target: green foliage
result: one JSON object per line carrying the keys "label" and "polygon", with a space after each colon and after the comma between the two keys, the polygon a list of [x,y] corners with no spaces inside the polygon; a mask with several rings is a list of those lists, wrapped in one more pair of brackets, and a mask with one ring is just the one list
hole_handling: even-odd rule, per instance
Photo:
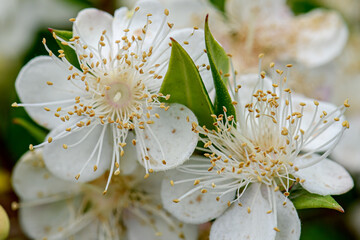
{"label": "green foliage", "polygon": [[[227,114],[236,117],[235,109],[232,103],[232,100],[227,89],[226,84],[226,78],[223,76],[229,72],[229,58],[224,50],[214,38],[211,33],[208,24],[208,15],[205,22],[205,41],[207,53],[210,65],[214,83],[216,93],[214,105],[216,115],[223,113],[223,107],[227,107]],[[221,70],[222,74],[219,74]]]}
{"label": "green foliage", "polygon": [[213,7],[214,6],[219,10],[224,13],[225,13],[225,1],[227,0],[209,0],[212,5],[213,3]]}
{"label": "green foliage", "polygon": [[213,107],[198,70],[191,58],[179,43],[172,39],[172,48],[169,66],[160,90],[164,95],[170,94],[170,99],[166,102],[175,103],[179,103],[184,105],[190,109],[196,115],[201,126],[206,125],[207,128],[213,128],[213,119],[210,115],[214,113]]}
{"label": "green foliage", "polygon": [[308,12],[316,8],[324,8],[320,4],[313,0],[288,0],[287,3],[295,15],[303,14]]}
{"label": "green foliage", "polygon": [[[63,43],[59,40],[57,38],[56,41],[59,46],[64,52],[66,59],[75,67],[79,69],[80,69],[80,65],[78,60],[77,55],[74,50],[70,47],[66,45],[62,44]],[[73,35],[72,31],[68,31],[51,29],[49,30],[57,35],[57,36],[66,41],[69,41],[73,36]]]}
{"label": "green foliage", "polygon": [[291,200],[294,205],[297,209],[321,208],[326,208],[336,210],[340,212],[344,212],[343,208],[330,196],[324,196],[311,193],[303,189],[299,189],[292,192],[290,196],[291,196]]}
{"label": "green foliage", "polygon": [[47,134],[44,130],[30,122],[22,118],[14,118],[13,121],[13,123],[21,126],[28,131],[31,136],[35,138],[38,143],[43,142]]}

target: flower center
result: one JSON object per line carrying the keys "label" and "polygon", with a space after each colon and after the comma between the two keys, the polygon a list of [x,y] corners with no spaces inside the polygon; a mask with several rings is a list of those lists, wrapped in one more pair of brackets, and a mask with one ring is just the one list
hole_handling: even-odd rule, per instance
{"label": "flower center", "polygon": [[132,95],[130,87],[126,84],[121,82],[117,82],[110,85],[110,89],[105,91],[106,99],[109,105],[116,109],[120,109],[128,107],[132,99]]}

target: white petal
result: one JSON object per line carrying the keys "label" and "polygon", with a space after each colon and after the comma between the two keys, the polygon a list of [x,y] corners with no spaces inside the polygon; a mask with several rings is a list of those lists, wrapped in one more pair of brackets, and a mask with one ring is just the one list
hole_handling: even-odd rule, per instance
{"label": "white petal", "polygon": [[[335,162],[327,159],[325,159],[312,166],[300,170],[293,174],[301,179],[305,179],[305,182],[300,184],[307,190],[312,193],[323,195],[337,195],[345,193],[353,188],[354,184],[352,179],[350,175],[342,166]],[[308,161],[312,161],[320,155],[314,154],[308,158],[304,159],[298,159],[294,164],[300,166]]]}
{"label": "white petal", "polygon": [[[112,27],[113,17],[109,13],[96,9],[88,8],[90,9],[85,9],[79,12],[76,18],[76,20],[73,26],[73,36],[80,36],[80,40],[90,47],[97,50],[99,46],[100,37],[105,29],[106,31],[106,35],[112,39]],[[108,42],[104,39],[105,46],[102,51],[104,57],[108,57],[110,51],[110,47]]]}
{"label": "white petal", "polygon": [[[94,180],[100,176],[110,167],[110,163],[113,151],[112,147],[112,135],[106,126],[99,125],[95,127],[91,133],[87,136],[88,132],[93,126],[91,125],[87,127],[84,127],[78,131],[69,133],[70,134],[58,140],[55,140],[49,144],[45,145],[44,150],[44,160],[47,167],[54,175],[66,180],[75,181],[75,177],[83,167],[95,149],[96,151],[82,173],[78,181],[83,182]],[[93,168],[97,161],[99,150],[95,147],[98,141],[102,141],[102,146],[99,164],[97,166],[97,171],[94,172]],[[80,143],[72,147],[71,145],[76,143],[83,139],[86,135],[86,138]],[[100,137],[105,126],[106,129],[103,138]],[[53,137],[56,133],[53,130],[49,135]],[[63,144],[67,145],[69,149],[63,149]]]}
{"label": "white petal", "polygon": [[44,198],[53,196],[62,193],[67,194],[65,193],[73,192],[78,190],[78,185],[70,182],[65,181],[56,177],[49,172],[45,167],[42,156],[42,151],[37,150],[32,152],[28,152],[24,155],[21,158],[17,163],[14,169],[12,176],[12,184],[14,189],[19,196],[23,200],[32,200]]}
{"label": "white petal", "polygon": [[[189,191],[195,188],[193,180],[186,183],[176,184],[172,187],[169,180],[173,180],[174,182],[189,179],[196,178],[198,176],[174,170],[169,172],[168,172],[162,183],[161,190],[161,196],[164,208],[181,221],[194,224],[204,223],[221,215],[228,207],[227,203],[235,198],[235,191],[222,196],[219,201],[215,201],[219,194],[213,192],[217,189],[207,188],[208,193],[202,194],[200,189],[183,199],[178,203],[174,203],[173,200],[177,199]],[[208,171],[206,167],[204,171]]]}
{"label": "white petal", "polygon": [[226,11],[231,17],[230,19],[239,24],[247,25],[252,24],[260,24],[273,24],[282,19],[284,21],[289,19],[291,15],[285,0],[278,0],[274,1],[270,0],[254,0],[250,1],[244,0],[227,0],[226,3]]}
{"label": "white petal", "polygon": [[277,206],[277,227],[280,231],[281,232],[277,232],[275,240],[298,240],[300,239],[301,227],[300,219],[299,218],[296,210],[293,204],[290,200],[287,200],[287,204],[283,206],[283,203],[285,199],[282,193],[278,191],[275,194]]}
{"label": "white petal", "polygon": [[[23,67],[18,76],[15,84],[17,93],[20,99],[24,103],[43,103],[74,99],[79,93],[71,82],[67,80],[67,71],[59,66],[48,56],[40,56],[42,57],[37,57],[32,60]],[[62,123],[60,119],[54,116],[54,111],[59,107],[65,108],[63,107],[68,105],[60,102],[59,104],[34,107],[24,107],[34,121],[43,126],[51,129]],[[45,111],[44,107],[49,107],[52,111]],[[53,85],[47,85],[48,81],[53,83]]]}
{"label": "white petal", "polygon": [[22,228],[25,233],[31,237],[35,239],[44,239],[45,237],[49,237],[53,234],[59,234],[59,229],[63,229],[69,226],[72,213],[76,209],[72,209],[69,204],[71,204],[68,199],[62,201],[56,202],[48,204],[44,204],[39,206],[29,207],[20,208],[20,220]]}
{"label": "white petal", "polygon": [[360,120],[358,116],[348,120],[350,123],[350,130],[344,132],[344,136],[343,137],[334,149],[331,155],[332,158],[343,165],[346,169],[352,173],[356,173],[360,172],[360,150],[359,146],[360,128]]}
{"label": "white petal", "polygon": [[[125,8],[121,8],[115,12],[115,16],[113,28],[115,40],[120,40],[123,35],[124,37],[124,29],[129,29],[127,36],[143,36],[142,32],[142,30],[146,24],[149,19],[151,21],[146,30],[146,34],[145,38],[143,37],[142,50],[145,51],[152,45],[153,41],[157,38],[157,34],[163,38],[164,31],[168,29],[167,22],[168,21],[164,21],[165,17],[164,11],[164,7],[157,1],[151,0],[145,1],[138,1],[135,5],[135,7],[139,7],[138,11],[134,12],[134,10],[129,11]],[[161,28],[164,24],[164,29]]]}
{"label": "white petal", "polygon": [[297,43],[296,56],[298,61],[309,66],[314,67],[327,63],[339,55],[342,51],[348,39],[348,30],[346,25],[340,14],[333,11],[327,11],[318,9],[297,17],[294,26],[297,30]]}
{"label": "white petal", "polygon": [[138,159],[137,155],[137,151],[136,147],[132,144],[132,140],[136,138],[134,134],[130,131],[129,130],[126,140],[126,146],[122,149],[124,149],[124,154],[120,161],[120,168],[121,174],[126,175],[133,173],[137,167],[138,166],[139,166],[137,159]]}
{"label": "white petal", "polygon": [[[167,39],[164,40],[156,50],[156,54],[154,50],[154,55],[151,60],[154,63],[150,65],[158,64],[163,65],[167,65],[157,74],[165,76],[168,67],[167,67],[171,53],[171,49],[168,44],[171,42],[170,37],[174,39],[182,46],[192,59],[196,66],[209,65],[208,56],[204,53],[205,45],[204,34],[203,30],[196,30],[195,32],[193,28],[185,28],[187,29],[175,30],[169,34]],[[212,72],[203,67],[200,67],[200,74],[207,90],[210,91],[213,87],[213,82],[211,73]],[[184,44],[184,42],[188,42],[188,44]]]}
{"label": "white petal", "polygon": [[[240,207],[237,203],[233,203],[231,207],[221,216],[217,218],[212,227],[210,233],[210,240],[237,240],[241,239],[256,240],[271,240],[275,239],[276,231],[273,229],[276,225],[276,220],[273,213],[267,214],[271,207],[268,200],[262,195],[259,184],[252,184],[246,191],[240,200],[242,207]],[[249,207],[252,212],[248,213],[248,207]]]}
{"label": "white petal", "polygon": [[[171,104],[169,109],[165,111],[162,109],[155,110],[152,114],[155,114],[155,111],[160,115],[160,118],[154,120],[154,124],[146,125],[144,130],[140,129],[136,129],[137,143],[144,142],[145,146],[141,144],[135,144],[138,148],[138,152],[141,152],[141,147],[146,147],[148,150],[150,160],[144,160],[149,162],[152,169],[156,171],[170,169],[180,165],[187,160],[193,152],[198,142],[198,135],[192,131],[192,123],[197,121],[195,115],[186,107],[180,104]],[[139,158],[140,163],[144,165],[144,162]],[[166,160],[166,164],[163,164],[162,160]],[[187,117],[189,117],[189,122],[187,121]]]}
{"label": "white petal", "polygon": [[[314,100],[309,98],[304,97],[299,95],[292,94],[293,111],[301,112],[301,108],[300,104],[301,102],[306,104],[302,118],[301,127],[305,132],[305,135],[309,134],[314,138],[304,146],[302,150],[309,151],[313,150],[319,152],[325,151],[331,146],[332,142],[330,144],[324,145],[326,143],[331,139],[335,138],[343,129],[342,124],[344,117],[340,115],[340,112],[335,105],[326,102],[318,101],[319,103],[318,110],[315,117],[315,121],[313,117],[315,113],[315,107]],[[320,116],[323,115],[323,110],[329,114],[334,111],[337,111],[327,119],[328,123],[332,123],[327,129],[320,134],[317,134],[319,129],[325,125],[322,123],[325,119],[324,118],[320,119]],[[316,126],[314,125],[321,121],[321,124],[316,128],[317,129],[310,134],[310,127]],[[333,121],[335,117],[339,118],[338,122]]]}
{"label": "white petal", "polygon": [[[159,217],[158,214],[154,213],[151,215],[143,210],[139,212],[144,218],[148,220],[152,220],[153,225],[150,224],[132,213],[130,208],[130,210],[125,211],[123,218],[125,225],[127,228],[127,234],[128,240],[137,240],[141,239],[154,240],[175,240],[179,239],[196,240],[197,238],[197,227],[194,225],[184,224],[179,228],[180,222],[170,217],[173,224],[170,225],[169,223],[165,222],[163,218]],[[180,237],[182,233],[186,238]],[[165,212],[162,214],[166,214]]]}

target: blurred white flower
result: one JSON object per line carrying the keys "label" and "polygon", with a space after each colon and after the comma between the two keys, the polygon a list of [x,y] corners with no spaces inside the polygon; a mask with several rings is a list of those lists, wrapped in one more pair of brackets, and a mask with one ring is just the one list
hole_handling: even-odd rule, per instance
{"label": "blurred white flower", "polygon": [[231,29],[232,37],[221,38],[219,34],[219,41],[223,43],[229,52],[233,53],[235,57],[235,63],[241,71],[252,69],[256,69],[258,60],[254,57],[261,53],[264,53],[277,61],[289,61],[294,60],[309,67],[316,67],[327,63],[339,55],[347,42],[348,30],[345,23],[339,14],[333,11],[317,9],[305,14],[294,17],[285,0],[257,0],[253,1],[239,0],[230,0],[225,3]]}
{"label": "blurred white flower", "polygon": [[23,104],[14,103],[13,106],[24,106],[31,117],[40,124],[52,130],[46,141],[33,148],[44,147],[44,162],[53,174],[64,179],[87,181],[95,179],[104,173],[109,168],[111,173],[105,191],[109,184],[112,174],[131,173],[135,168],[138,160],[146,169],[146,178],[150,172],[173,168],[183,163],[192,153],[198,141],[198,135],[191,131],[193,121],[197,122],[195,115],[187,108],[179,104],[172,104],[168,106],[159,100],[171,97],[158,93],[168,66],[171,49],[170,36],[181,43],[197,64],[207,87],[212,88],[211,73],[204,67],[208,62],[204,49],[203,31],[190,28],[172,31],[172,24],[167,23],[168,10],[162,8],[157,1],[144,1],[138,3],[138,7],[130,11],[126,8],[119,8],[113,17],[107,13],[94,9],[85,9],[78,14],[73,26],[73,38],[66,42],[55,35],[53,35],[75,50],[80,63],[80,71],[66,60],[64,52],[60,51],[59,58],[48,49],[50,56],[37,57],[28,63],[20,72],[16,82],[16,90]]}
{"label": "blurred white flower", "polygon": [[216,129],[214,130],[198,127],[198,131],[204,144],[205,157],[196,157],[168,174],[162,185],[162,198],[165,209],[184,222],[193,223],[201,223],[217,218],[211,228],[210,239],[257,239],[281,239],[285,240],[300,239],[300,222],[293,204],[288,199],[292,187],[297,183],[309,192],[322,195],[335,195],[345,193],[353,187],[353,180],[346,170],[338,164],[326,158],[339,141],[349,123],[344,121],[343,114],[349,105],[346,100],[340,108],[325,102],[315,101],[293,93],[287,86],[287,73],[277,70],[273,67],[274,80],[266,79],[264,71],[259,75],[244,75],[235,82],[236,91],[232,91],[235,100],[236,118],[227,115],[226,110],[224,115],[214,116]]}
{"label": "blurred white flower", "polygon": [[74,16],[80,8],[80,5],[72,4],[63,0],[13,0],[9,1],[5,0],[0,0],[0,33],[1,31],[0,40],[0,53],[1,57],[13,58],[16,57],[28,48],[35,36],[35,32],[38,28],[42,27],[46,28],[50,26],[54,27],[59,25],[59,22],[65,23],[63,21]]}
{"label": "blurred white flower", "polygon": [[123,176],[117,176],[113,178],[114,182],[111,186],[107,195],[102,196],[103,183],[107,179],[102,177],[91,183],[75,183],[62,180],[54,176],[45,168],[40,151],[36,150],[25,154],[19,161],[14,170],[12,178],[13,187],[20,198],[20,203],[13,203],[13,208],[19,208],[20,220],[24,232],[30,237],[36,239],[125,239],[131,240],[146,239],[197,239],[197,226],[183,224],[171,217],[160,207],[157,195],[153,190],[158,183],[157,176],[147,180],[141,180],[136,175]]}

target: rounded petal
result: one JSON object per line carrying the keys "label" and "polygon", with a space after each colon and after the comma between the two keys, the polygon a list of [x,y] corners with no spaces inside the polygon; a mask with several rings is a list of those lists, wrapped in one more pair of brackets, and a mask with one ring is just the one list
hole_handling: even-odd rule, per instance
{"label": "rounded petal", "polygon": [[68,182],[58,178],[51,174],[45,167],[42,156],[42,150],[28,151],[17,163],[14,169],[12,176],[12,184],[15,191],[19,197],[23,200],[32,200],[44,198],[54,196],[60,193],[66,195],[66,193],[73,192],[78,190],[78,185],[71,182]]}
{"label": "rounded petal", "polygon": [[298,16],[295,21],[295,26],[297,35],[296,54],[297,60],[304,64],[312,67],[316,67],[324,64],[332,60],[340,54],[347,42],[348,36],[348,30],[346,25],[340,14],[333,11],[328,11],[317,9],[306,14]]}
{"label": "rounded petal", "polygon": [[273,24],[279,21],[284,19],[288,20],[291,16],[285,0],[278,0],[274,1],[270,0],[254,0],[250,1],[244,0],[228,0],[225,5],[226,9],[226,12],[230,15],[232,20],[238,24],[242,24],[247,25],[256,21],[256,24]]}
{"label": "rounded petal", "polygon": [[[73,25],[73,36],[79,36],[81,41],[82,41],[87,45],[94,49],[98,49],[100,38],[104,30],[106,30],[106,35],[112,39],[112,29],[113,17],[108,13],[97,9],[89,8],[90,9],[85,9],[79,12]],[[106,45],[103,49],[103,56],[107,57],[110,51],[110,47],[109,44],[114,44],[109,42],[105,41]]]}
{"label": "rounded petal", "polygon": [[129,131],[126,140],[126,146],[122,149],[124,150],[124,154],[120,161],[120,168],[121,174],[125,175],[132,174],[139,165],[137,160],[138,158],[137,151],[136,147],[132,144],[132,140],[136,138],[134,133],[133,133]]}
{"label": "rounded petal", "polygon": [[[267,214],[271,207],[268,200],[262,195],[259,184],[252,184],[246,191],[244,195],[240,199],[242,207],[235,203],[221,216],[215,220],[210,232],[210,240],[217,240],[221,239],[232,240],[244,239],[255,240],[270,240],[275,239],[276,231],[272,228],[276,227],[276,220],[273,213]],[[250,207],[250,213],[247,211]]]}
{"label": "rounded petal", "polygon": [[[228,201],[232,201],[235,196],[235,192],[231,192],[221,197],[219,201],[215,200],[220,194],[216,193],[216,189],[206,188],[208,193],[201,193],[202,188],[192,193],[177,203],[173,202],[174,199],[177,199],[198,186],[194,186],[194,181],[190,181],[183,183],[176,184],[172,186],[169,180],[178,181],[197,178],[197,176],[177,170],[174,170],[166,174],[162,183],[161,190],[161,196],[164,208],[181,221],[194,224],[204,223],[220,216],[228,207]],[[205,171],[207,171],[206,167]]]}
{"label": "rounded petal", "polygon": [[20,208],[20,222],[23,230],[26,234],[32,238],[37,239],[45,239],[43,238],[52,239],[50,237],[51,235],[60,234],[58,230],[63,229],[70,225],[72,212],[76,210],[71,208],[69,205],[70,204],[69,200],[64,200],[48,204],[38,205],[40,206],[26,207]]}
{"label": "rounded petal", "polygon": [[[45,145],[43,152],[45,164],[47,167],[54,175],[66,180],[75,181],[75,177],[79,174],[82,168],[86,165],[78,180],[78,181],[83,182],[94,180],[103,174],[110,166],[113,151],[112,136],[108,127],[101,125],[94,126],[90,125],[74,131],[63,137],[50,143]],[[97,165],[97,169],[94,173],[94,167],[97,162],[98,157],[99,156],[99,164]],[[53,137],[57,133],[53,131],[48,135]],[[67,149],[63,148],[66,143]],[[98,156],[100,146],[101,146],[100,153]],[[103,130],[105,135],[102,136]]]}
{"label": "rounded petal", "polygon": [[[141,211],[141,214],[147,219],[152,223],[144,221],[129,210],[125,211],[124,216],[124,222],[127,229],[127,236],[128,240],[137,240],[141,239],[156,240],[169,240],[167,239],[175,240],[179,239],[196,240],[197,238],[197,228],[195,225],[183,224],[176,220],[171,218],[172,225],[164,221],[164,219],[155,213],[150,214],[144,211]],[[164,211],[162,214],[166,214]]]}
{"label": "rounded petal", "polygon": [[[304,189],[312,193],[323,195],[337,195],[345,193],[353,188],[354,184],[352,179],[350,175],[342,166],[335,162],[327,159],[324,159],[318,163],[307,168],[301,169],[293,175],[305,180],[305,182],[301,183]],[[308,158],[304,159],[298,159],[294,164],[301,166],[302,163],[306,163],[306,161],[312,161],[316,158],[321,156],[314,154]]]}
{"label": "rounded petal", "polygon": [[[15,86],[18,95],[21,101],[26,104],[46,103],[53,102],[60,102],[57,104],[48,104],[37,106],[32,106],[24,107],[33,120],[44,127],[52,129],[62,123],[60,119],[54,116],[54,113],[58,107],[64,108],[68,103],[60,103],[64,100],[71,100],[80,95],[79,92],[70,81],[67,80],[67,71],[56,64],[54,60],[47,56],[41,56],[33,59],[22,68],[16,80]],[[52,111],[45,111],[44,107],[49,107]],[[52,82],[54,85],[48,85],[47,82]],[[40,92],[39,89],[43,89]]]}
{"label": "rounded petal", "polygon": [[[136,144],[139,154],[144,147],[147,149],[149,157],[148,163],[153,170],[158,171],[174,168],[180,165],[189,159],[197,144],[198,140],[198,135],[192,131],[192,123],[197,121],[195,115],[186,107],[180,104],[171,104],[169,109],[166,111],[163,109],[154,110],[153,114],[158,113],[161,118],[154,120],[154,124],[146,125],[144,130],[140,129],[136,130],[137,143],[143,142],[144,144]],[[140,163],[144,165],[143,159],[139,158]],[[162,161],[165,160],[165,165]],[[189,121],[186,120],[188,116]]]}
{"label": "rounded petal", "polygon": [[282,205],[285,199],[282,193],[278,191],[275,194],[277,206],[277,226],[280,231],[281,232],[277,232],[275,240],[298,240],[300,239],[301,229],[301,224],[296,210],[292,202],[288,200],[286,205]]}
{"label": "rounded petal", "polygon": [[[305,131],[305,136],[311,137],[308,142],[304,145],[303,150],[308,151],[314,151],[319,152],[326,151],[330,147],[333,142],[326,144],[329,140],[336,138],[343,129],[342,124],[344,118],[336,106],[330,103],[319,101],[318,109],[316,113],[316,107],[313,99],[308,98],[298,95],[293,94],[292,97],[293,107],[294,111],[301,112],[301,107],[300,103],[305,103],[306,105],[304,108],[301,125],[300,127]],[[319,117],[324,113],[324,110],[327,114],[327,119]],[[314,129],[312,128],[320,121],[320,125]],[[319,132],[325,127],[327,127],[326,130],[319,134]],[[339,121],[334,121],[335,116],[339,118]],[[324,120],[327,120],[327,124],[323,123]],[[330,115],[333,111],[335,114]]]}

